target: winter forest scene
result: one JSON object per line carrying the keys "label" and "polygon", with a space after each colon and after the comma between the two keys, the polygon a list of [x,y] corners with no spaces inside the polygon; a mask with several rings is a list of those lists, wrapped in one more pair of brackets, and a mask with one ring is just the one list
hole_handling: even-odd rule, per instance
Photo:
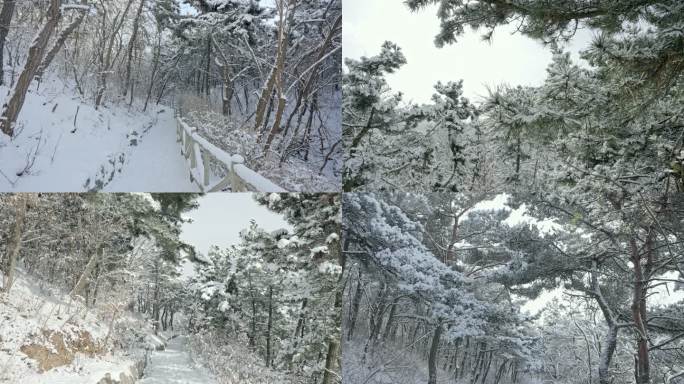
{"label": "winter forest scene", "polygon": [[342,170],[341,117],[341,0],[2,0],[0,9],[0,190],[8,192],[188,192],[233,191],[279,192],[290,191],[315,192],[339,191]]}
{"label": "winter forest scene", "polygon": [[342,299],[340,287],[342,274],[340,194],[76,194],[41,194],[24,193],[0,195],[1,274],[0,299],[0,383],[88,384],[165,383],[191,384],[280,383],[307,384],[333,384],[341,382],[340,318]]}
{"label": "winter forest scene", "polygon": [[346,0],[344,8],[343,124],[343,253],[348,260],[343,279],[342,348],[343,383],[359,384],[546,384],[684,384],[684,2],[677,0],[618,1],[552,0],[410,0],[393,2]]}

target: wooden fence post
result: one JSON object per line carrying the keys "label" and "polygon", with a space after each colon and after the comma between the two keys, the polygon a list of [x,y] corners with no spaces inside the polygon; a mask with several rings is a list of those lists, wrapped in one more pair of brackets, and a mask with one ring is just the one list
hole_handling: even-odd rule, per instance
{"label": "wooden fence post", "polygon": [[[178,140],[181,146],[181,153],[187,162],[189,159],[190,175],[190,181],[197,184],[201,191],[219,191],[229,187],[234,192],[257,191],[261,188],[270,188],[271,183],[262,176],[246,167],[244,158],[239,155],[231,155],[218,148],[199,135],[195,136],[196,130],[188,126],[181,117],[176,117]],[[220,180],[211,186],[211,165],[212,157],[217,161],[227,167],[228,174],[224,177],[220,175]],[[242,173],[248,180],[243,179],[236,170],[236,166],[242,166]],[[201,170],[198,169],[201,164]]]}
{"label": "wooden fence post", "polygon": [[210,158],[207,150],[203,150],[202,153],[203,164],[204,172],[204,184],[205,188],[209,186],[210,180]]}
{"label": "wooden fence post", "polygon": [[235,166],[238,165],[244,164],[244,158],[239,155],[231,155],[231,163],[229,168],[231,183],[231,190],[234,192],[241,192],[247,190],[246,185],[240,177],[235,171]]}
{"label": "wooden fence post", "polygon": [[[200,172],[199,170],[196,175],[200,175],[204,174],[204,165],[202,157],[202,151],[200,146],[198,142],[193,140],[193,156],[194,164],[193,169],[197,169],[201,168]],[[197,177],[196,181],[201,190],[203,190],[203,180],[198,179]]]}

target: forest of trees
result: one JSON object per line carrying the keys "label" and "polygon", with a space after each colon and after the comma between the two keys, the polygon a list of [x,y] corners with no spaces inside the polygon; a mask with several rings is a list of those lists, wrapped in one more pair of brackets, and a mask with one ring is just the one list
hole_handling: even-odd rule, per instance
{"label": "forest of trees", "polygon": [[[8,87],[8,94],[1,106],[0,128],[7,137],[13,138],[24,129],[16,123],[28,96],[36,89],[49,86],[55,78],[65,85],[59,92],[74,94],[96,109],[125,105],[131,110],[143,113],[153,104],[171,106],[215,145],[228,152],[243,155],[250,167],[271,177],[288,189],[333,190],[340,173],[342,148],[340,144],[341,4],[340,0],[278,0],[272,3],[253,0],[106,0],[5,0],[0,11],[0,84]],[[76,125],[78,110],[71,115]]]}
{"label": "forest of trees", "polygon": [[175,267],[183,254],[193,254],[193,248],[179,240],[181,214],[195,207],[195,196],[190,194],[157,194],[151,199],[141,195],[123,194],[8,194],[0,196],[3,222],[1,250],[2,254],[3,292],[8,295],[15,279],[16,268],[20,267],[47,287],[67,291],[74,300],[82,301],[88,307],[98,306],[100,301],[117,306],[119,311],[132,310],[148,315],[152,322],[165,329],[172,326],[174,314],[180,309],[176,293],[180,288]]}
{"label": "forest of trees", "polygon": [[[257,383],[267,382],[332,384],[341,382],[340,319],[342,296],[339,287],[343,266],[340,248],[340,195],[310,195],[268,194],[254,196],[258,203],[282,216],[292,228],[268,232],[254,222],[240,233],[240,243],[226,249],[214,247],[209,255],[198,254],[194,247],[180,240],[184,215],[199,205],[196,194],[14,194],[0,196],[2,271],[2,291],[0,306],[5,306],[19,271],[37,282],[45,292],[67,292],[70,299],[94,312],[103,311],[114,329],[128,316],[141,316],[154,332],[162,337],[189,335],[198,362],[207,365],[220,383],[242,382]],[[186,262],[195,267],[195,273],[183,272]],[[144,328],[120,331],[144,333]],[[132,344],[119,347],[132,348]]]}
{"label": "forest of trees", "polygon": [[[506,204],[493,204],[492,195],[390,192],[349,194],[344,195],[343,241],[345,254],[352,260],[346,270],[343,326],[345,382],[437,383],[450,378],[460,383],[527,383],[544,382],[567,383],[677,383],[684,374],[684,303],[682,296],[684,250],[681,218],[684,202],[680,200],[659,211],[657,220],[648,216],[648,205],[635,206],[628,217],[620,217],[617,211],[606,212],[598,219],[557,201],[523,201],[508,195]],[[524,310],[526,303],[546,302],[543,312]],[[511,213],[525,206],[525,215],[516,217]],[[563,294],[549,302],[554,292]]]}
{"label": "forest of trees", "polygon": [[[338,288],[343,266],[340,248],[340,196],[336,194],[307,195],[272,194],[256,197],[260,203],[283,215],[292,228],[267,232],[255,222],[241,232],[241,241],[238,245],[225,249],[214,248],[198,269],[198,275],[194,280],[189,316],[189,328],[207,339],[236,339],[245,343],[261,356],[265,367],[289,372],[291,376],[288,380],[278,376],[266,377],[261,382],[279,382],[332,384],[341,382],[340,365],[340,330],[341,292]],[[250,383],[249,378],[236,376],[235,380],[243,379]]]}
{"label": "forest of trees", "polygon": [[[684,190],[682,174],[682,60],[680,27],[684,11],[680,1],[640,1],[600,2],[597,9],[582,7],[583,1],[532,1],[523,6],[503,1],[477,2],[478,6],[469,6],[460,1],[407,1],[415,9],[439,2],[442,31],[436,39],[438,46],[453,43],[467,27],[487,28],[486,38],[497,38],[490,32],[498,26],[520,20],[520,32],[546,43],[554,53],[542,86],[496,86],[482,102],[474,103],[463,96],[461,80],[436,84],[432,103],[424,105],[407,104],[387,84],[386,77],[410,61],[396,44],[387,41],[376,56],[345,60],[348,71],[343,78],[343,119],[345,152],[344,190],[466,191],[494,187],[503,188],[572,177],[591,178],[619,189],[632,189],[639,185],[661,189],[663,194]],[[595,40],[582,52],[583,64],[575,63],[561,47],[564,39],[571,39],[577,24],[594,28]],[[644,26],[634,24],[638,19]]]}
{"label": "forest of trees", "polygon": [[[346,148],[343,190],[369,192],[344,194],[344,250],[353,260],[345,278],[344,353],[345,381],[367,383],[463,382],[468,383],[684,383],[684,309],[680,291],[684,282],[684,221],[682,32],[684,5],[679,1],[487,1],[478,2],[415,0],[405,2],[414,11],[436,4],[441,28],[434,42],[441,48],[455,43],[467,28],[479,28],[485,39],[496,39],[495,28],[513,23],[521,34],[547,44],[553,55],[541,86],[498,86],[479,103],[464,98],[462,80],[436,84],[431,104],[409,105],[388,86],[387,77],[411,61],[396,44],[386,41],[378,55],[346,60],[348,71],[343,78],[343,135]],[[580,28],[589,28],[596,34],[592,43],[581,52],[582,63],[574,62],[562,47]],[[546,300],[556,294],[561,296],[545,304],[545,311],[531,313],[525,305]],[[479,208],[506,196],[507,205],[492,209]],[[509,212],[524,208],[528,219],[515,221]]]}

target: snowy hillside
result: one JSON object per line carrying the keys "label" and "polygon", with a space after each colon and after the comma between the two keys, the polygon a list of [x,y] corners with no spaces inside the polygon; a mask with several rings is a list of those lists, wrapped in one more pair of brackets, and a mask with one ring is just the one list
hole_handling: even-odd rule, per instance
{"label": "snowy hillside", "polygon": [[[264,228],[251,219],[206,238],[216,221],[201,215],[194,218],[191,225],[206,236],[186,244],[180,235],[190,220],[183,215],[203,205],[208,197],[181,193],[96,193],[36,194],[0,194],[0,328],[1,383],[98,383],[107,374],[125,384],[141,377],[141,383],[208,384],[339,384],[339,305],[338,290],[341,268],[338,264],[340,203],[338,194],[258,194],[237,201],[237,194],[211,194],[215,198],[235,201],[214,208],[221,216],[227,212],[240,213],[240,207],[249,205],[268,214],[256,216]],[[233,245],[212,246],[232,236]],[[286,230],[264,230],[285,224]],[[129,377],[120,381],[121,371]]]}
{"label": "snowy hillside", "polygon": [[[66,191],[139,191],[162,192],[197,191],[196,187],[190,183],[187,167],[180,153],[180,147],[176,142],[175,123],[172,109],[158,105],[144,114],[126,106],[114,105],[96,110],[92,104],[78,95],[72,87],[55,78],[42,83],[40,89],[30,88],[23,111],[20,116],[14,138],[10,140],[8,136],[0,135],[0,190],[16,192],[25,191],[57,192]],[[0,86],[0,104],[8,91],[7,87]]]}
{"label": "snowy hillside", "polygon": [[139,350],[137,354],[122,348],[133,340],[143,340],[145,331],[149,331],[142,322],[130,315],[119,316],[113,326],[110,313],[104,308],[89,309],[48,285],[39,283],[20,271],[9,296],[3,297],[0,306],[0,361],[4,362],[0,376],[0,382],[15,383],[58,384],[62,383],[91,384],[99,381],[107,375],[117,379],[123,375],[136,379],[144,360],[144,353]]}

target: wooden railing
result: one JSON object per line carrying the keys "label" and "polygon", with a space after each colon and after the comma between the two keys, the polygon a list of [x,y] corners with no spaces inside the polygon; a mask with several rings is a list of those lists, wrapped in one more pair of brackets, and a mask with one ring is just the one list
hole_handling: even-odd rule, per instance
{"label": "wooden railing", "polygon": [[[254,191],[259,192],[287,192],[287,191],[244,165],[244,158],[239,155],[230,155],[203,138],[180,117],[177,117],[177,141],[181,146],[181,153],[189,163],[191,181],[198,185],[202,192],[215,192],[229,189],[234,192]],[[211,163],[212,158],[225,166],[227,173],[218,180],[212,180]]]}

